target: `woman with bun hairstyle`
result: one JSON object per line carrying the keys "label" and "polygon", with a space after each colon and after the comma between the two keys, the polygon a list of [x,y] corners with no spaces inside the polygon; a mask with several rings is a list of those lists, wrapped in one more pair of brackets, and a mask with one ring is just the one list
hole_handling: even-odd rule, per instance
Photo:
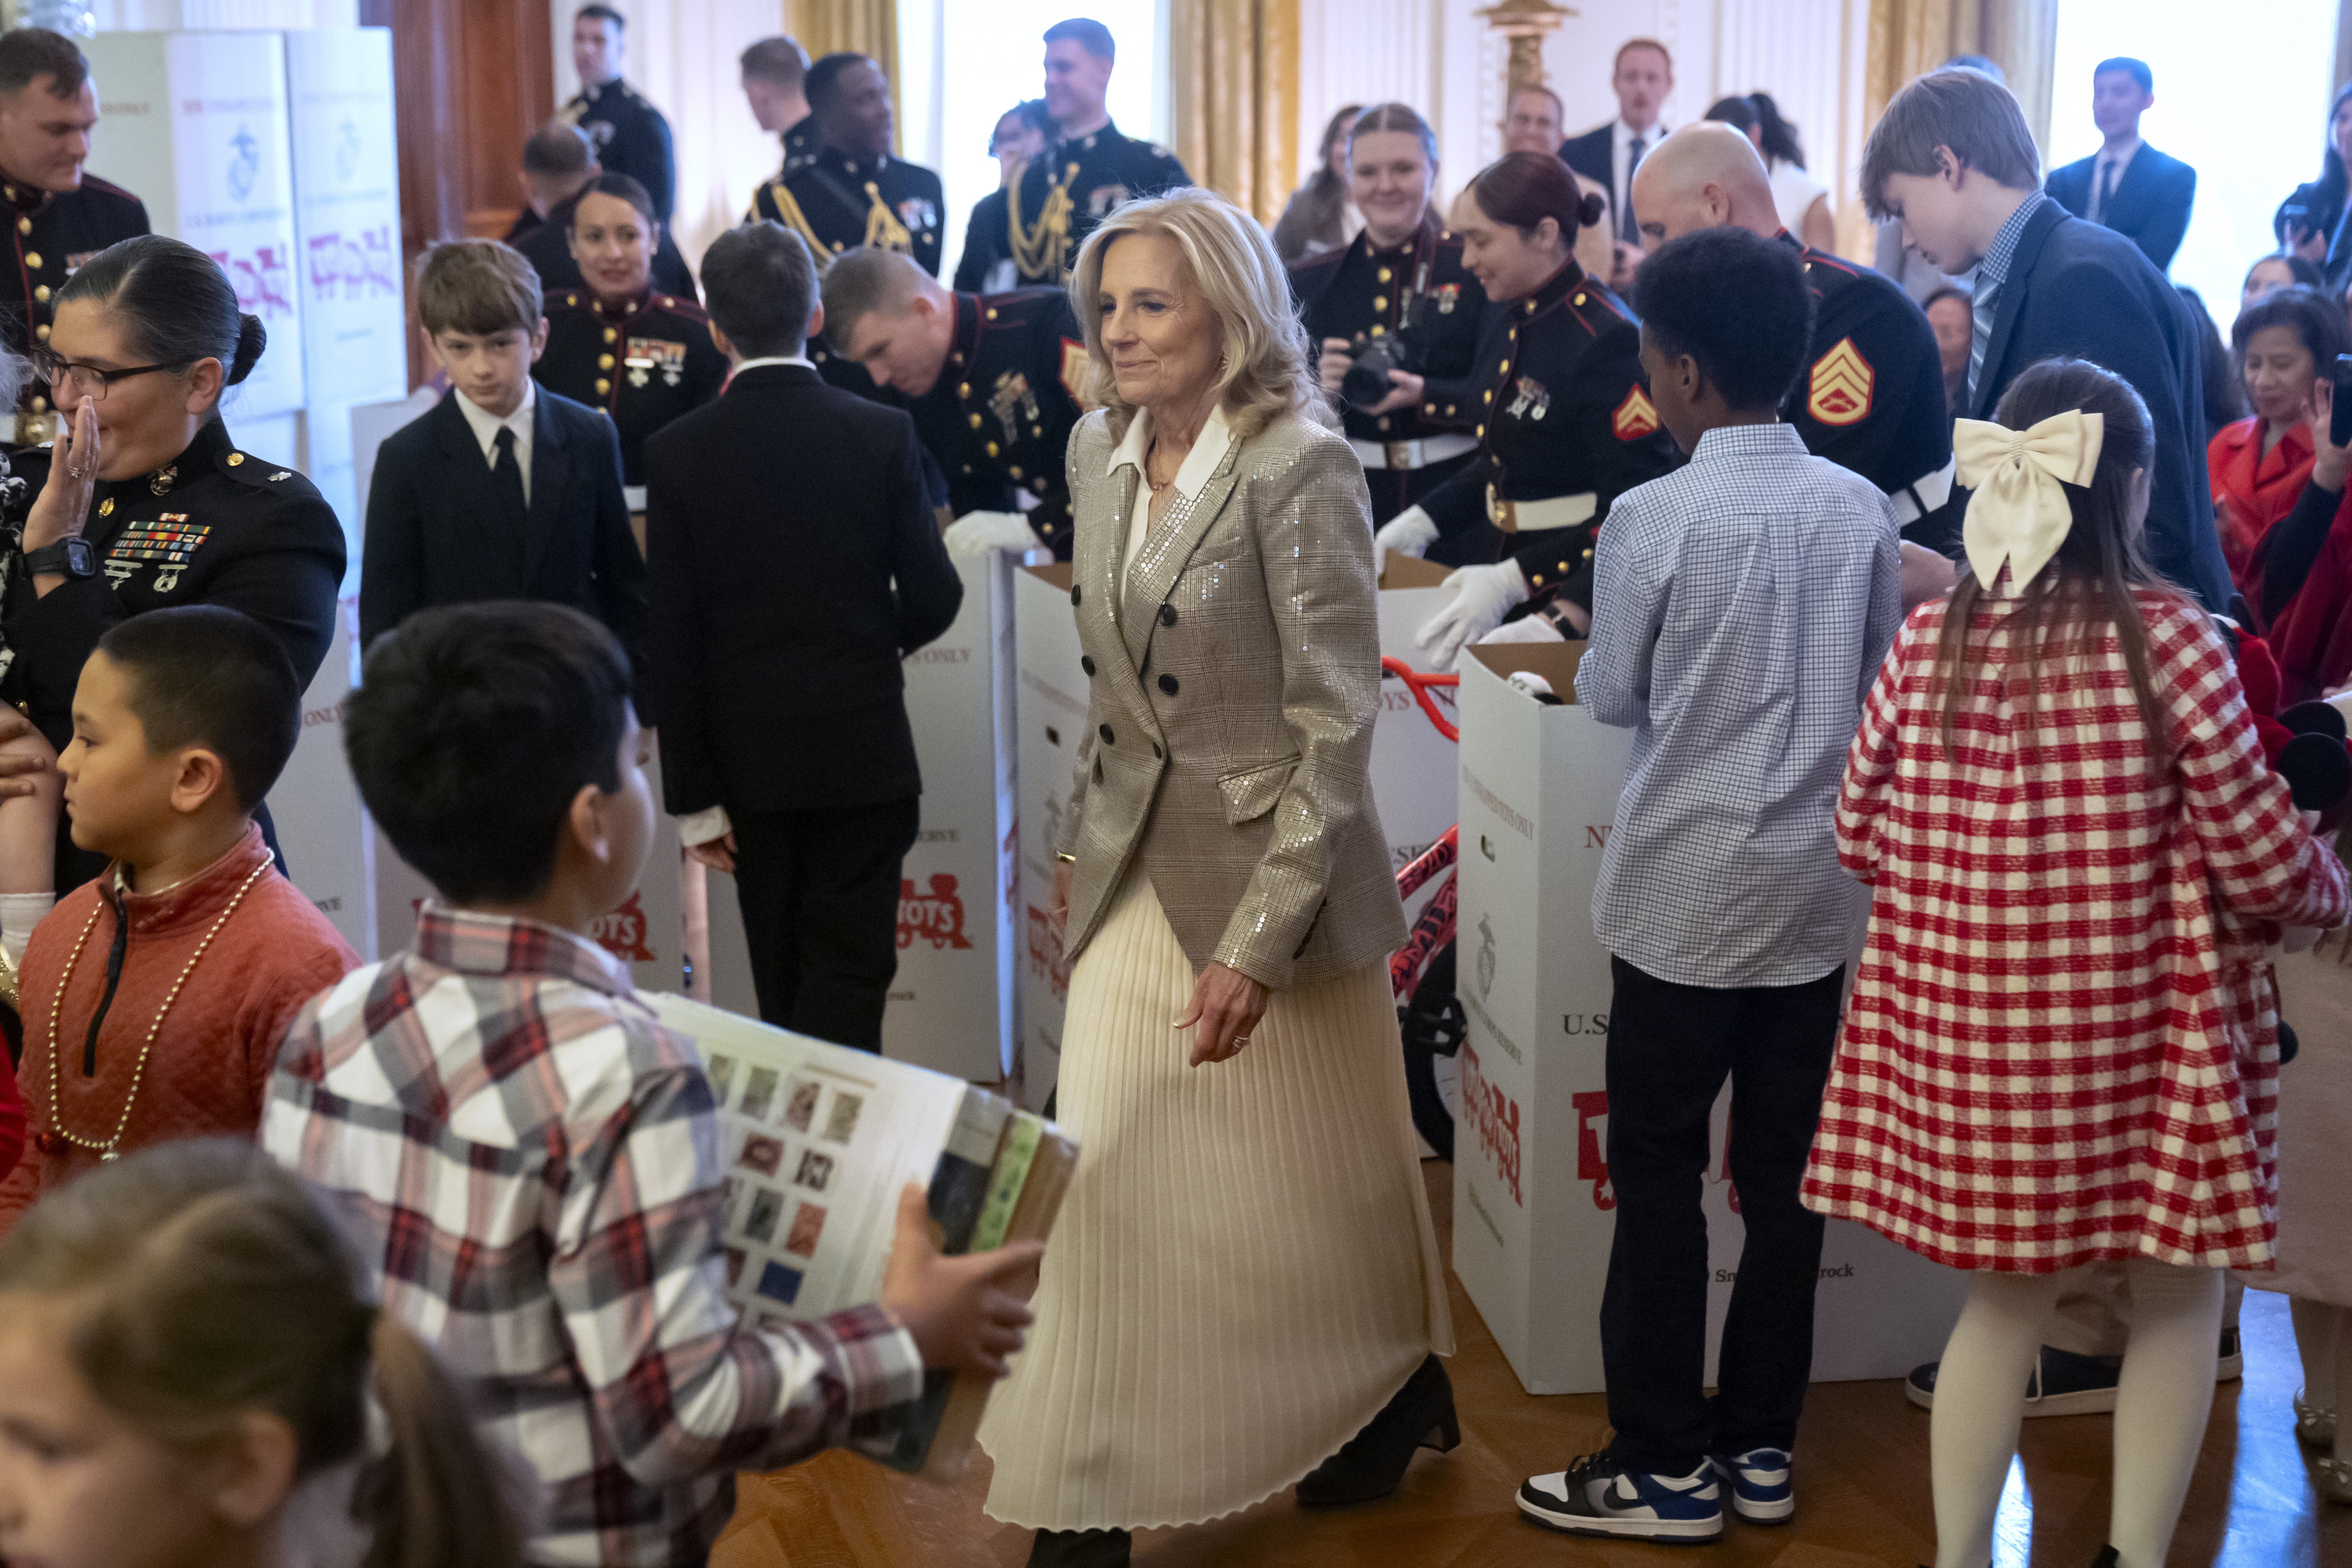
{"label": "woman with bun hairstyle", "polygon": [[101,1167],[41,1201],[0,1247],[0,1556],[54,1568],[508,1568],[520,1562],[520,1471],[481,1440],[458,1387],[431,1351],[375,1302],[343,1235],[299,1179],[243,1141],[199,1140],[157,1145]]}
{"label": "woman with bun hairstyle", "polygon": [[[12,652],[0,697],[20,704],[47,742],[61,751],[71,738],[70,704],[84,662],[114,624],[153,608],[204,604],[236,609],[261,623],[283,644],[305,689],[323,660],[331,638],[346,556],[342,527],[313,485],[298,472],[236,448],[219,417],[224,393],[249,374],[268,342],[261,321],[240,311],[230,280],[208,256],[179,239],[147,235],[116,244],[81,265],[58,294],[54,326],[30,356],[61,418],[58,437],[23,529],[22,556],[10,561],[5,592],[5,644]],[[55,889],[63,892],[97,875],[104,863],[58,835]],[[257,817],[270,835],[266,806]]]}
{"label": "woman with bun hairstyle", "polygon": [[1517,607],[1532,604],[1548,623],[1531,635],[1580,637],[1590,626],[1592,541],[1616,496],[1675,468],[1680,458],[1642,384],[1638,326],[1623,304],[1580,268],[1570,252],[1577,229],[1600,221],[1606,204],[1580,191],[1571,172],[1556,156],[1514,152],[1476,175],[1457,209],[1465,261],[1495,305],[1475,376],[1464,395],[1475,405],[1478,452],[1468,466],[1380,530],[1375,543],[1419,557],[1444,541],[1438,558],[1463,563],[1447,581],[1454,596],[1417,637],[1433,668],[1451,669],[1462,646],[1494,632]]}

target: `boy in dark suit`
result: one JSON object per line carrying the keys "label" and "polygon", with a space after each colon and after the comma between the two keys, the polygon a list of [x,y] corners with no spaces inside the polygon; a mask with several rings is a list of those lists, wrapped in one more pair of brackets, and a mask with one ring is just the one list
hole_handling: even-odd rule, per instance
{"label": "boy in dark suit", "polygon": [[2204,463],[2201,352],[2197,331],[2179,294],[2131,240],[2111,229],[2075,218],[2040,191],[2039,156],[2016,100],[2003,85],[1973,69],[1942,69],[1915,79],[1894,98],[1865,145],[1860,187],[1872,217],[1900,220],[1907,242],[1947,275],[1975,269],[1969,373],[1956,415],[1988,420],[2011,379],[2036,362],[2067,355],[2095,362],[2129,381],[2147,405],[2157,439],[2146,532],[2151,563],[2217,614],[2226,607],[2231,588],[2215,531]]}
{"label": "boy in dark suit", "polygon": [[2105,141],[2100,152],[2052,173],[2045,192],[2074,215],[2115,230],[2134,240],[2159,271],[2168,269],[2189,223],[2197,176],[2194,168],[2146,144],[2139,136],[2139,119],[2154,102],[2151,68],[2136,58],[2116,58],[2099,62],[2094,72],[2093,115]]}
{"label": "boy in dark suit", "polygon": [[826,385],[804,353],[807,337],[823,327],[814,259],[799,235],[758,220],[719,236],[703,258],[710,334],[735,371],[721,396],[668,424],[644,446],[652,615],[647,689],[661,720],[664,798],[695,858],[736,877],[761,1017],[772,1025],[877,1051],[887,987],[894,975],[901,863],[918,836],[920,782],[903,698],[902,658],[947,630],[963,595],[927,496],[917,432],[908,415]]}
{"label": "boy in dark suit", "polygon": [[362,644],[369,644],[424,606],[480,600],[539,600],[569,605],[603,621],[641,669],[646,600],[644,561],[631,531],[623,493],[617,433],[604,414],[536,385],[529,371],[547,341],[539,279],[520,254],[491,239],[469,238],[439,245],[428,254],[419,278],[416,304],[435,357],[448,374],[452,388],[432,410],[388,437],[379,453],[368,500],[360,605]]}

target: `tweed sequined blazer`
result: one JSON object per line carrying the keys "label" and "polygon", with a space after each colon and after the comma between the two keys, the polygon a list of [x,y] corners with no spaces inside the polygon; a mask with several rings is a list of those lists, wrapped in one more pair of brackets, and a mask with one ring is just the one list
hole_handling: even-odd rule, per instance
{"label": "tweed sequined blazer", "polygon": [[1357,458],[1340,435],[1290,415],[1234,443],[1189,501],[1180,489],[1120,581],[1131,509],[1147,501],[1135,466],[1110,467],[1118,448],[1103,410],[1080,422],[1066,448],[1075,530],[1073,603],[1089,682],[1089,716],[1057,849],[1076,856],[1066,951],[1081,953],[1129,873],[1148,874],[1172,929],[1196,971],[1213,959],[1278,990],[1330,979],[1386,958],[1407,933],[1368,773],[1380,685],[1375,563],[1367,487]]}

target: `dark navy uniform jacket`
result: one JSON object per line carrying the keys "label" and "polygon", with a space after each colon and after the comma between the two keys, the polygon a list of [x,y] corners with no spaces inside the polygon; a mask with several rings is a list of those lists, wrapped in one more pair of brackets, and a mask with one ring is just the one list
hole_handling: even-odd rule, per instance
{"label": "dark navy uniform jacket", "polygon": [[618,431],[625,485],[644,484],[641,447],[646,437],[680,415],[716,397],[726,381],[728,363],[710,339],[707,314],[691,300],[651,290],[635,300],[608,306],[583,291],[572,291],[548,299],[548,343],[532,374],[542,385],[609,416]]}
{"label": "dark navy uniform jacket", "polygon": [[[1592,542],[1617,495],[1678,468],[1681,458],[1644,389],[1639,361],[1639,328],[1630,311],[1571,260],[1531,296],[1495,306],[1495,326],[1484,340],[1474,430],[1483,445],[1473,463],[1419,502],[1461,560],[1460,542],[1491,527],[1504,532],[1492,548],[1519,563],[1537,602],[1563,595],[1590,608]],[[1548,501],[1547,512],[1573,517],[1567,526],[1511,531],[1517,519],[1508,503]]]}
{"label": "dark navy uniform jacket", "polygon": [[[0,342],[20,355],[47,340],[54,317],[54,296],[76,268],[115,243],[152,232],[143,203],[126,190],[86,174],[79,189],[58,193],[45,192],[0,176],[0,197],[9,205],[15,265],[13,282],[0,282]],[[29,380],[20,393],[20,407],[34,412],[48,412],[48,387]],[[293,286],[291,257],[279,280],[289,292]]]}
{"label": "dark navy uniform jacket", "polygon": [[1163,146],[1126,137],[1113,123],[1080,138],[1059,141],[1028,163],[1009,203],[1009,248],[1022,284],[1060,287],[1082,241],[1109,213],[1130,199],[1154,195],[1192,183],[1181,163]]}
{"label": "dark navy uniform jacket", "polygon": [[1065,456],[1069,436],[1083,413],[1077,398],[1088,359],[1065,290],[1039,289],[987,296],[958,294],[955,336],[940,378],[929,393],[908,404],[924,444],[945,475],[951,510],[959,515],[976,510],[1015,510],[1014,489],[1027,489],[1039,502],[1028,514],[1033,528],[1061,561],[1071,559],[1072,528]]}
{"label": "dark navy uniform jacket", "polygon": [[656,217],[667,227],[674,207],[675,165],[670,129],[660,110],[624,81],[618,80],[585,88],[566,103],[559,116],[587,132],[595,145],[598,161],[604,172],[627,174],[638,180],[651,197]]}
{"label": "dark navy uniform jacket", "polygon": [[[99,557],[94,576],[68,580],[43,597],[21,571],[9,572],[5,602],[5,638],[9,664],[0,692],[21,703],[36,726],[61,752],[71,740],[71,702],[83,666],[105,631],[129,617],[152,609],[200,604],[236,609],[260,623],[286,649],[300,686],[307,690],[332,643],[346,560],[345,534],[331,507],[303,474],[237,449],[215,417],[175,459],[149,473],[97,485],[83,532]],[[102,870],[103,859],[71,846],[68,822],[60,820],[58,888],[74,887]],[[47,477],[46,460],[24,463],[35,495]]]}
{"label": "dark navy uniform jacket", "polygon": [[1935,334],[1919,306],[1893,280],[1869,268],[1805,247],[1784,233],[1780,239],[1802,254],[1808,286],[1816,298],[1815,321],[1805,366],[1782,405],[1782,417],[1797,430],[1809,451],[1863,476],[1895,501],[1906,539],[1948,553],[1958,552],[1958,518],[1948,506],[1951,424]]}
{"label": "dark navy uniform jacket", "polygon": [[832,258],[852,248],[869,247],[906,252],[935,278],[940,268],[944,215],[942,184],[936,172],[887,155],[854,158],[827,146],[785,172],[783,178],[764,184],[755,195],[749,218],[772,220],[801,234],[823,268]]}
{"label": "dark navy uniform jacket", "polygon": [[781,180],[788,176],[818,153],[822,145],[816,128],[815,117],[810,113],[780,134],[783,156],[776,179]]}

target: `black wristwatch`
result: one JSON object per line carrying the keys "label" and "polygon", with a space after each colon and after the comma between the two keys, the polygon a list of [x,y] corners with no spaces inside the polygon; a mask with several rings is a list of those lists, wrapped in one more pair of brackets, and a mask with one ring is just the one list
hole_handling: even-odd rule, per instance
{"label": "black wristwatch", "polygon": [[55,544],[26,552],[23,561],[29,574],[61,574],[69,578],[86,578],[93,576],[97,570],[97,556],[93,545],[79,535],[68,537]]}

